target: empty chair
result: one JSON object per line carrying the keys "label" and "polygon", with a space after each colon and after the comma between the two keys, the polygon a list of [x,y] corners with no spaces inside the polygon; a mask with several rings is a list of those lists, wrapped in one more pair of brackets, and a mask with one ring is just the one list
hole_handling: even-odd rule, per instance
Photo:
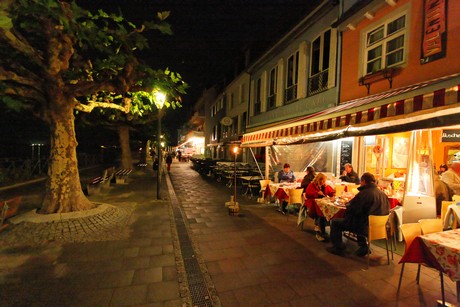
{"label": "empty chair", "polygon": [[[422,229],[422,225],[426,226],[430,224],[430,221],[426,222],[420,222],[425,220],[421,220],[417,223],[412,223],[404,224],[400,226],[401,231],[402,231],[405,242],[405,254],[407,253],[414,239],[422,234],[427,234],[428,232],[424,233]],[[444,287],[443,276],[443,272],[439,271],[441,286],[442,297],[443,307],[445,304]],[[399,292],[403,273],[405,264],[403,261],[402,265],[399,282],[397,291]],[[420,271],[422,265],[418,264],[416,279],[416,283],[419,284],[420,278]],[[426,227],[424,231],[436,230],[436,223],[433,222],[434,226]],[[428,220],[434,220],[432,219],[425,219]]]}
{"label": "empty chair", "polygon": [[444,222],[444,228],[448,228],[451,227],[452,229],[456,229],[460,223],[460,208],[456,203],[449,205],[446,214]]}
{"label": "empty chair", "polygon": [[453,195],[452,200],[452,201],[456,202],[460,202],[460,195]]}
{"label": "empty chair", "polygon": [[266,180],[259,180],[260,186],[260,193],[261,197],[265,198],[265,193],[266,189],[272,181],[268,179],[264,179]]}
{"label": "empty chair", "polygon": [[247,185],[248,192],[247,196],[250,198],[252,198],[254,194],[253,191],[257,189],[261,190],[260,189],[259,182],[256,180],[253,179],[257,176],[252,176],[250,180],[249,179],[248,187]]}
{"label": "empty chair", "polygon": [[430,233],[439,232],[443,231],[443,223],[441,219],[422,219],[418,221],[421,227],[422,234],[426,234]]}
{"label": "empty chair", "polygon": [[[369,263],[370,245],[371,241],[381,239],[385,239],[387,256],[387,260],[388,266],[390,263],[388,244],[388,235],[386,225],[389,219],[389,215],[380,216],[374,215],[369,215],[369,232],[366,238],[366,243],[368,248],[367,263],[367,268],[369,268]],[[393,252],[391,249],[392,257],[393,259]]]}
{"label": "empty chair", "polygon": [[288,190],[289,194],[288,205],[287,207],[288,211],[296,209],[296,208],[301,206],[303,202],[303,196],[302,198],[303,190],[304,189],[290,189]]}
{"label": "empty chair", "polygon": [[[406,254],[413,240],[422,233],[420,223],[409,223],[405,224],[399,225],[404,239],[405,245],[405,254]],[[398,289],[397,291],[399,292],[401,284],[403,274],[405,266],[405,263],[402,263],[402,264],[399,281],[398,285]],[[420,264],[418,264],[417,276],[418,276],[419,276],[420,268]],[[417,278],[417,285],[419,280],[417,277]]]}

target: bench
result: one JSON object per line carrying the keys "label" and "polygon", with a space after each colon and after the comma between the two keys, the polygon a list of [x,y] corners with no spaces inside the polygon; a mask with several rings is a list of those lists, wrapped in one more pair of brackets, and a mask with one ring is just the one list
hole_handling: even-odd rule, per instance
{"label": "bench", "polygon": [[103,188],[107,188],[110,187],[110,183],[114,175],[114,167],[111,167],[104,170],[102,176],[96,177],[90,180],[87,185],[87,189],[88,195],[94,195],[100,193]]}
{"label": "bench", "polygon": [[8,224],[5,224],[6,219],[7,219],[17,214],[21,201],[22,198],[23,197],[19,196],[5,201],[0,202],[0,231],[8,227]]}
{"label": "bench", "polygon": [[120,169],[115,172],[115,176],[116,184],[126,184],[126,180],[128,175],[132,172],[132,169]]}

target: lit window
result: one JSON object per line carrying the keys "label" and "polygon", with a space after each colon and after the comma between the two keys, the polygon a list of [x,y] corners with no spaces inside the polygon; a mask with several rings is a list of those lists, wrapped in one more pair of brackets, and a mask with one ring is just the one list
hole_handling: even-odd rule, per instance
{"label": "lit window", "polygon": [[403,15],[387,22],[386,23],[375,28],[368,32],[366,36],[365,54],[366,58],[365,69],[365,74],[371,74],[379,71],[383,69],[398,65],[404,62],[406,27],[406,16]]}

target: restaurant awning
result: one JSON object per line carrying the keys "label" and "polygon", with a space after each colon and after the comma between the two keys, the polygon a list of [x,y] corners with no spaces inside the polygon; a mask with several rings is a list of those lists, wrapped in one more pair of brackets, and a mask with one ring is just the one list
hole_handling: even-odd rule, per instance
{"label": "restaurant awning", "polygon": [[460,95],[459,91],[460,73],[408,86],[342,103],[335,107],[300,118],[284,124],[271,127],[245,134],[242,139],[242,147],[261,147],[276,144],[290,144],[316,142],[336,139],[345,137],[382,134],[453,125],[460,123]]}

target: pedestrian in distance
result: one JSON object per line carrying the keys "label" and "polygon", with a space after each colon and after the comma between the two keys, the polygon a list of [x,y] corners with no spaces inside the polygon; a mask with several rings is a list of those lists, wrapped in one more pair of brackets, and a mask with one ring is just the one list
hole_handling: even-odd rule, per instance
{"label": "pedestrian in distance", "polygon": [[156,176],[158,171],[159,165],[159,161],[157,157],[156,156],[153,162],[152,169],[153,167],[153,174],[155,178]]}
{"label": "pedestrian in distance", "polygon": [[170,167],[172,163],[173,158],[172,157],[170,153],[169,152],[166,158],[167,170],[169,173],[170,171]]}

